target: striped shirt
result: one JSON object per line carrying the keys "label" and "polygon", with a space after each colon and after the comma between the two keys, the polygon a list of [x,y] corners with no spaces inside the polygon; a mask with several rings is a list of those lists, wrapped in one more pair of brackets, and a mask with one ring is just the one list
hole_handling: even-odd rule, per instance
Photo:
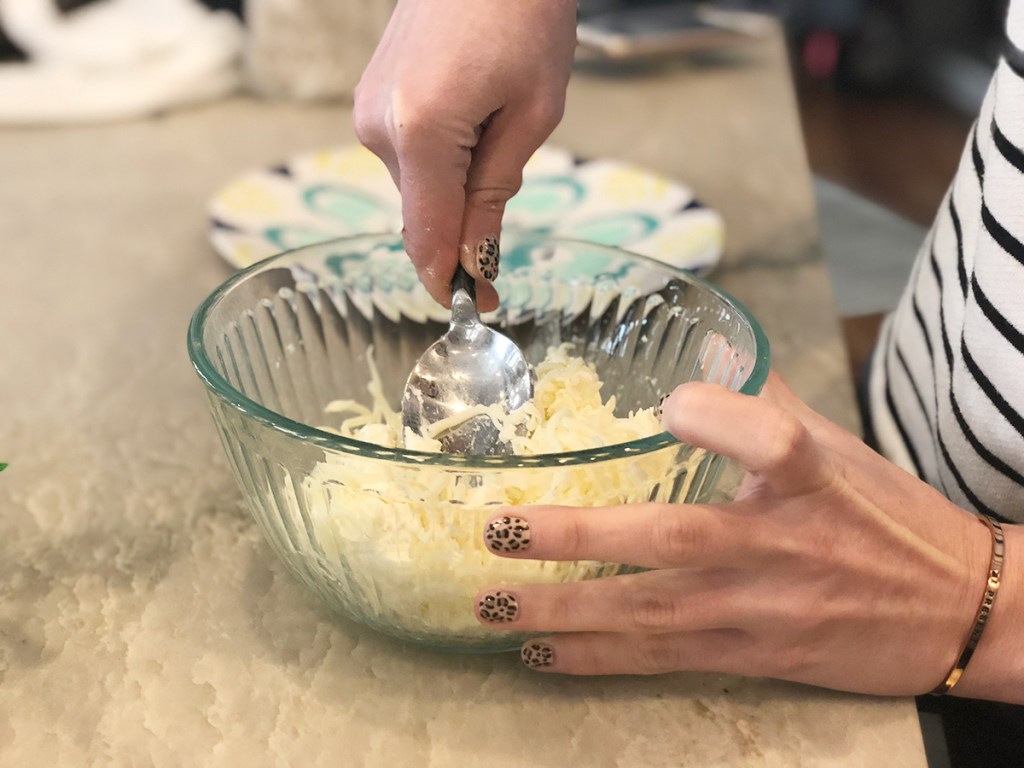
{"label": "striped shirt", "polygon": [[868,382],[869,422],[881,453],[928,482],[962,507],[1008,522],[1024,523],[1024,0],[1011,0],[1006,25],[1006,46],[962,155],[957,173],[922,247],[900,301],[883,326]]}

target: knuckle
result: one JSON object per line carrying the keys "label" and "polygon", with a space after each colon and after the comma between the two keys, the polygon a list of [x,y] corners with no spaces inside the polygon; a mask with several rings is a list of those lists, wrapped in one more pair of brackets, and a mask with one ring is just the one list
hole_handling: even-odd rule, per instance
{"label": "knuckle", "polygon": [[575,558],[585,558],[587,554],[589,545],[589,531],[582,517],[577,514],[566,515],[565,523],[563,527],[563,536],[562,549],[566,557]]}
{"label": "knuckle", "polygon": [[353,121],[354,131],[358,140],[371,151],[378,153],[384,143],[384,134],[376,117],[368,110],[357,110],[353,114]]}
{"label": "knuckle", "polygon": [[635,593],[630,602],[630,609],[629,613],[632,628],[642,631],[661,631],[676,628],[679,623],[679,606],[677,601],[671,593],[663,589],[653,588],[644,588]]}
{"label": "knuckle", "polygon": [[681,653],[677,644],[669,637],[660,637],[655,635],[640,638],[635,645],[635,661],[638,672],[642,674],[658,674],[678,670],[681,666]]}
{"label": "knuckle", "polygon": [[392,94],[384,121],[394,136],[396,144],[419,142],[428,138],[439,124],[443,122],[440,107],[424,94],[411,93],[406,90],[398,89]]}
{"label": "knuckle", "polygon": [[798,679],[807,668],[808,664],[804,650],[796,644],[789,644],[775,647],[772,653],[762,656],[760,666],[762,675],[780,679]]}
{"label": "knuckle", "polygon": [[813,583],[821,590],[828,584],[829,576],[835,573],[837,564],[842,560],[842,542],[836,527],[825,522],[816,522],[810,526],[807,535],[808,550],[805,554],[804,565],[817,577]]}
{"label": "knuckle", "polygon": [[383,116],[377,106],[377,101],[364,90],[357,89],[355,96],[353,108],[353,126],[357,139],[370,150],[379,155],[382,149],[387,146],[388,140]]}
{"label": "knuckle", "polygon": [[353,108],[354,114],[359,114],[360,112],[367,111],[372,99],[373,86],[368,82],[366,72],[356,85],[353,91]]}
{"label": "knuckle", "polygon": [[766,461],[768,468],[785,466],[801,458],[807,448],[810,436],[806,429],[796,417],[783,411],[775,411],[775,417],[766,422],[766,428],[769,434],[767,442]]}
{"label": "knuckle", "polygon": [[677,506],[663,506],[658,509],[651,531],[650,549],[657,563],[668,566],[686,561],[708,549],[708,531],[698,524],[694,517]]}
{"label": "knuckle", "polygon": [[580,613],[579,606],[579,601],[575,591],[571,590],[567,592],[556,592],[551,598],[546,610],[550,616],[557,617],[557,620],[562,626],[569,627],[573,626]]}
{"label": "knuckle", "polygon": [[564,114],[565,102],[564,97],[558,94],[552,94],[540,99],[536,103],[533,110],[533,117],[536,124],[541,131],[550,133],[560,122]]}

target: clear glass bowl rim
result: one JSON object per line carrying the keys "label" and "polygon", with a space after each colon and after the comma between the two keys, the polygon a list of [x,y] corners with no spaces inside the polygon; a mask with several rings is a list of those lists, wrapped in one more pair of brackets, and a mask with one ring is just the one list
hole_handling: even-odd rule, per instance
{"label": "clear glass bowl rim", "polygon": [[[365,241],[370,242],[398,238],[396,233],[363,233],[296,248],[263,259],[237,272],[221,284],[200,304],[191,317],[188,330],[188,353],[198,376],[215,395],[243,414],[287,435],[332,451],[416,465],[432,465],[491,470],[567,466],[638,456],[681,443],[672,434],[665,432],[622,443],[576,451],[528,456],[468,456],[383,447],[334,434],[294,420],[277,413],[256,402],[234,387],[218,372],[204,349],[203,336],[208,317],[218,302],[238,284],[277,261],[291,258],[304,252]],[[717,295],[732,309],[743,317],[751,327],[756,347],[754,366],[738,392],[757,396],[766,381],[770,364],[769,342],[759,323],[744,305],[717,286],[685,270],[627,250],[569,238],[543,237],[545,244],[584,247],[631,258],[649,267],[698,286]]]}

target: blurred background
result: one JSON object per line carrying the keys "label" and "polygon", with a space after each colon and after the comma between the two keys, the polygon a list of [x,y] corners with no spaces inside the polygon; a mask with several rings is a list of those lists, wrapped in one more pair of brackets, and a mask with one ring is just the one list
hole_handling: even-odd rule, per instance
{"label": "blurred background", "polygon": [[[622,66],[705,53],[757,33],[756,19],[772,18],[784,27],[810,166],[815,178],[822,233],[854,374],[872,344],[882,313],[894,304],[919,242],[948,185],[997,58],[1005,0],[719,0],[699,4],[685,0],[579,0],[580,45],[589,55]],[[44,91],[37,81],[0,80],[0,117],[12,122],[50,122],[125,117],[225,95],[240,87],[271,97],[322,99],[349,97],[394,1],[268,0],[0,0],[0,61],[32,65],[36,59],[64,63],[64,49],[113,48],[105,52],[87,51],[83,58],[106,77],[114,62],[139,61],[152,68],[132,81],[68,81],[50,70]],[[176,29],[180,42],[204,36],[207,58],[172,59],[170,39]],[[99,112],[75,101],[91,87],[101,92]],[[137,50],[113,45],[118,35],[146,37]],[[197,9],[221,24],[216,31],[200,24]],[[331,30],[349,30],[345,45]],[[218,57],[216,51],[235,45],[238,51]],[[89,17],[91,25],[63,23]],[[153,82],[162,82],[164,90],[154,95]]]}
{"label": "blurred background", "polygon": [[[778,18],[785,27],[792,54],[792,66],[813,171],[841,182],[920,224],[929,221],[951,175],[968,128],[979,107],[999,53],[999,40],[1007,0],[982,0],[967,3],[954,0],[722,0],[704,5],[731,11],[763,13]],[[643,9],[688,6],[678,0],[581,0],[581,19],[615,13],[625,16]]]}
{"label": "blurred background", "polygon": [[[809,164],[814,177],[823,246],[828,261],[853,377],[858,378],[886,312],[895,305],[924,234],[947,189],[999,55],[1006,0],[738,0],[721,0],[702,5],[727,12],[723,19],[710,18],[722,26],[736,26],[727,15],[762,14],[778,19],[785,29]],[[693,5],[675,0],[581,0],[581,30],[594,18],[603,30],[663,30],[674,25],[689,30],[690,46],[703,30],[699,13],[694,19]],[[597,46],[616,54],[606,36],[595,35]],[[675,44],[686,47],[685,35],[678,35]],[[646,22],[626,22],[647,14]]]}
{"label": "blurred background", "polygon": [[[965,135],[979,105],[998,53],[999,32],[1007,0],[719,0],[701,5],[729,11],[767,14],[780,20],[787,31],[810,163],[815,173],[837,181],[913,221],[927,223],[953,171]],[[675,41],[682,51],[705,31],[688,11],[698,4],[682,0],[580,0],[581,25],[599,23],[625,37],[664,32],[666,24],[680,26]],[[257,23],[264,8],[326,5],[312,0],[300,4],[268,0],[201,0],[207,8],[227,10]],[[64,15],[113,0],[2,0],[7,7],[51,5]],[[0,59],[8,61],[29,57],[0,24]],[[672,55],[671,40],[661,55]],[[148,0],[155,7],[165,0]]]}

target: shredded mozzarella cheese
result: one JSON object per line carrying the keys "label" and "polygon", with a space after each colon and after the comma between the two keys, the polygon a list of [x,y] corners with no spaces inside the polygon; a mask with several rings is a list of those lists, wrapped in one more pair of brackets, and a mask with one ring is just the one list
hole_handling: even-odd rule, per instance
{"label": "shredded mozzarella cheese", "polygon": [[[317,549],[334,577],[331,587],[351,613],[373,625],[436,645],[481,646],[495,643],[496,633],[480,626],[474,617],[472,599],[485,586],[530,582],[567,582],[613,574],[620,566],[604,563],[513,560],[496,556],[485,548],[481,532],[487,519],[503,506],[536,505],[600,506],[669,499],[677,477],[685,473],[684,487],[674,489],[684,498],[700,454],[680,466],[676,449],[663,450],[591,463],[491,469],[405,464],[368,456],[330,454],[307,476],[303,487]],[[597,371],[564,346],[552,348],[538,368],[534,400],[510,418],[495,417],[516,455],[531,456],[613,445],[656,434],[662,428],[653,407],[616,417],[614,399],[602,401]],[[371,359],[370,406],[348,400],[331,402],[325,412],[342,418],[334,433],[382,446],[439,451],[437,438],[402,432],[400,414],[389,407]]]}

